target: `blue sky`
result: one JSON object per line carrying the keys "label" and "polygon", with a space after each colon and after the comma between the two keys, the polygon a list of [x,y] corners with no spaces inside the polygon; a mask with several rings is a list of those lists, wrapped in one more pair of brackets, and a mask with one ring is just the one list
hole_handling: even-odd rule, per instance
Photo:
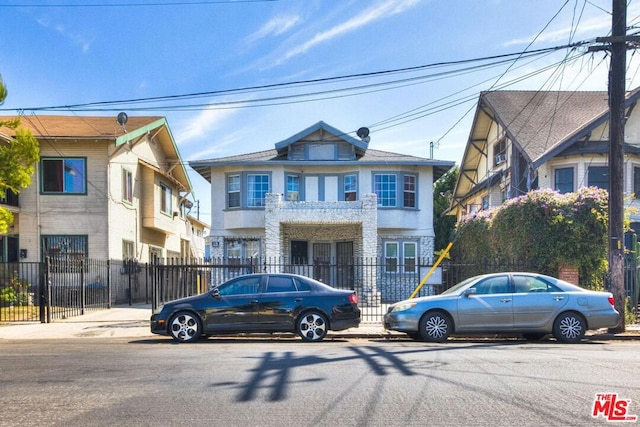
{"label": "blue sky", "polygon": [[[490,67],[487,61],[432,67],[427,65],[503,55],[564,45],[609,34],[611,26],[611,0],[436,0],[287,0],[263,1],[187,0],[0,0],[0,73],[10,92],[1,113],[52,114],[41,107],[61,107],[56,114],[99,115],[156,115],[166,116],[184,161],[206,159],[271,149],[278,142],[321,120],[353,136],[362,125],[371,128],[370,148],[427,157],[433,141],[435,158],[460,162],[467,140],[479,91],[501,89],[542,90],[607,90],[608,60],[604,52],[586,53],[587,47],[531,57],[509,57]],[[208,183],[188,167],[200,206],[200,219],[209,222],[211,209]],[[67,107],[72,105],[125,100],[177,96],[166,102],[122,102],[98,109]],[[640,85],[637,54],[628,53],[627,89]],[[626,24],[640,26],[640,0],[630,0]],[[359,77],[293,85],[283,84],[365,74]],[[414,71],[372,74],[417,67]],[[183,94],[206,94],[186,99]]]}

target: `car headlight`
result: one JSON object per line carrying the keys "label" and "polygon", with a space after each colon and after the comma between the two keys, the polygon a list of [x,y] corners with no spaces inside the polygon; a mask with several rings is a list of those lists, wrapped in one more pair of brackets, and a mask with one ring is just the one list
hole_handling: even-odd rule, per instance
{"label": "car headlight", "polygon": [[411,309],[412,308],[418,304],[414,302],[407,302],[405,303],[401,303],[397,305],[393,308],[392,312],[399,312]]}

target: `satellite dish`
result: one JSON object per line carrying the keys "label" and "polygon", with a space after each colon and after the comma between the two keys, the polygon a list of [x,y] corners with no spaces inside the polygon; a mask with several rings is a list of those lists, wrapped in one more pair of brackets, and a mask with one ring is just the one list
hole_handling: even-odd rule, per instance
{"label": "satellite dish", "polygon": [[[357,135],[363,140],[369,136],[369,129],[366,127],[362,127],[357,130]],[[367,140],[366,142],[368,142]]]}
{"label": "satellite dish", "polygon": [[120,125],[124,127],[128,120],[128,115],[124,112],[120,112],[117,116],[117,121]]}

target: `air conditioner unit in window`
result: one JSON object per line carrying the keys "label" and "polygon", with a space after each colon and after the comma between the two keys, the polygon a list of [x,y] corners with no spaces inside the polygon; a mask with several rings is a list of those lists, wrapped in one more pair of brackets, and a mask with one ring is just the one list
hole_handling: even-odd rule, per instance
{"label": "air conditioner unit in window", "polygon": [[297,201],[298,199],[298,192],[287,192],[287,200],[292,201]]}
{"label": "air conditioner unit in window", "polygon": [[495,164],[498,165],[503,163],[506,161],[506,157],[505,154],[499,154],[495,156]]}

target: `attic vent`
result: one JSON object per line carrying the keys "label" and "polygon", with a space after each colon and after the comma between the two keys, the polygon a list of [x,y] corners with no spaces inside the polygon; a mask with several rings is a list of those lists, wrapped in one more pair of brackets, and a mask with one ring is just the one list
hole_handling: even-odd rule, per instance
{"label": "attic vent", "polygon": [[505,154],[499,154],[495,156],[495,165],[499,165],[505,162],[506,161],[506,157]]}

